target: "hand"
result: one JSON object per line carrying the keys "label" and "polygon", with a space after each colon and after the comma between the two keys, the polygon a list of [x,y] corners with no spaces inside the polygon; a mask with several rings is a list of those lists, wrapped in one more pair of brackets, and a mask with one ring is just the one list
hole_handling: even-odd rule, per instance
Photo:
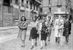
{"label": "hand", "polygon": [[39,34],[42,32],[40,31],[36,32]]}

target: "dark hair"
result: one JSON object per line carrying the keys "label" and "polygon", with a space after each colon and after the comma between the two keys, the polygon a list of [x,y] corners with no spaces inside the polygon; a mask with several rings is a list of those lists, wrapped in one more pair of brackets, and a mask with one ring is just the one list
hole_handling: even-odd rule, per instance
{"label": "dark hair", "polygon": [[72,20],[72,15],[70,15],[69,20]]}
{"label": "dark hair", "polygon": [[[22,16],[20,20],[23,21],[26,21],[26,17],[24,16]],[[23,19],[24,17],[24,20]]]}

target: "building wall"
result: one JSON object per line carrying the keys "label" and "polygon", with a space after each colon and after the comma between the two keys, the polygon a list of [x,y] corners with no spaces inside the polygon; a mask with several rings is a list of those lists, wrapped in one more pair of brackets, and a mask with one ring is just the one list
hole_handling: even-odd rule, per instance
{"label": "building wall", "polygon": [[[51,5],[52,7],[51,8],[52,12],[56,11],[57,10],[57,6],[55,5],[59,4],[63,5],[62,8],[62,10],[66,10],[65,4],[66,6],[68,1],[68,4],[70,7],[69,2],[68,0],[50,0]],[[49,12],[49,0],[44,0],[42,1],[43,9],[43,14],[45,12]],[[72,3],[71,2],[71,4],[72,4]]]}
{"label": "building wall", "polygon": [[3,6],[2,3],[3,5],[3,0],[0,0],[0,4],[1,2],[0,7],[0,27],[7,26],[14,26],[15,25],[14,21],[15,20],[13,19],[18,17],[18,12],[16,11],[19,11],[14,9],[16,8],[10,7],[10,8],[7,6]]}
{"label": "building wall", "polygon": [[72,10],[73,8],[73,0],[71,0]]}
{"label": "building wall", "polygon": [[[27,3],[27,0],[24,0],[24,2],[26,2],[25,5],[26,7],[25,7],[26,8],[24,13],[25,13],[25,15],[28,19],[31,19],[36,12],[36,16],[39,13],[39,9],[40,9],[39,5],[38,5],[38,10],[37,10],[37,5],[36,4],[39,4],[39,2],[36,2],[39,1],[39,0],[34,1],[35,3],[32,3],[33,2],[33,0],[30,0],[30,1],[28,0],[28,3]],[[32,9],[35,13],[31,13]],[[37,3],[35,4],[35,3]],[[40,4],[41,4],[41,3]],[[34,5],[35,5],[35,6]]]}
{"label": "building wall", "polygon": [[[22,3],[21,3],[21,0],[18,0],[18,4],[15,3],[15,0],[12,0],[11,5],[13,6],[13,5],[15,5],[15,7],[12,7],[10,8],[8,6],[4,6],[2,4],[3,3],[3,0],[0,0],[0,27],[2,27],[2,26],[14,26],[17,25],[19,19],[24,14],[27,17],[27,19],[31,19],[32,20],[32,18],[31,17],[34,15],[31,13],[32,10],[34,10],[34,12],[36,12],[38,14],[39,9],[38,10],[35,9],[35,10],[34,10],[34,6],[32,6],[32,9],[30,9],[30,1],[28,0],[29,1],[27,5],[27,0],[24,0],[23,4],[25,7],[26,9],[25,12],[22,12],[20,11],[19,6],[21,6]],[[15,7],[17,7],[16,9]],[[27,6],[29,6],[27,7]],[[38,3],[37,3],[38,4]],[[34,4],[33,4],[34,5]],[[36,7],[35,7],[36,8]],[[10,10],[10,11],[9,11]]]}
{"label": "building wall", "polygon": [[49,3],[49,0],[44,0],[42,1],[43,9],[43,13],[48,12],[49,12],[49,8],[47,7]]}

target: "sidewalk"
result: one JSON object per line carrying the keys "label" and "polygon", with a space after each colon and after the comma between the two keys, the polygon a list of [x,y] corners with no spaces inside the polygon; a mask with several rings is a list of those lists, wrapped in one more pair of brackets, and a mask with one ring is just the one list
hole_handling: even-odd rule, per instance
{"label": "sidewalk", "polygon": [[17,34],[13,34],[13,35],[1,36],[0,39],[0,43],[4,43],[4,42],[12,40],[17,38]]}
{"label": "sidewalk", "polygon": [[[8,27],[0,27],[0,37],[3,36],[14,34],[18,33],[19,31],[19,30],[18,26],[10,26]],[[27,31],[28,30],[32,29],[31,28],[31,23],[30,25],[29,23]]]}
{"label": "sidewalk", "polygon": [[0,27],[0,43],[3,43],[10,40],[17,38],[18,31],[18,27],[16,26],[12,26],[14,27]]}
{"label": "sidewalk", "polygon": [[[0,43],[5,43],[3,42],[9,41],[13,39],[16,39],[19,32],[19,30],[18,26],[14,26],[12,27],[0,27]],[[30,25],[27,31],[27,35],[31,34],[30,33],[30,27],[31,27]]]}
{"label": "sidewalk", "polygon": [[[31,41],[29,41],[29,36],[27,34],[26,39],[27,37],[26,42],[25,46],[26,44],[25,48],[20,46],[22,45],[22,44],[20,40],[15,37],[18,35],[13,35],[9,37],[9,35],[7,38],[14,38],[12,39],[11,39],[3,43],[0,43],[0,50],[31,50],[30,47],[31,49]],[[72,47],[70,43],[67,47],[67,45],[60,47],[56,45],[51,45],[48,41],[48,46],[43,49],[42,50],[73,50],[73,46],[72,44]],[[40,49],[40,45],[39,45],[32,50],[40,50],[42,49]],[[73,40],[70,42],[73,44]],[[73,38],[73,37],[71,38],[72,40]],[[39,41],[38,43],[40,43]],[[28,32],[28,31],[27,30],[27,32]],[[73,34],[72,33],[72,35],[73,35]]]}
{"label": "sidewalk", "polygon": [[11,29],[18,29],[18,26],[10,26],[8,27],[0,27],[0,31],[3,31]]}
{"label": "sidewalk", "polygon": [[[31,49],[31,41],[26,40],[26,45],[25,43],[26,46],[25,47],[21,47],[22,44],[20,40],[18,39],[13,39],[15,40],[8,41],[4,43],[1,43],[0,46],[0,50],[31,50],[30,47]],[[73,48],[69,46],[66,45],[61,47],[56,45],[51,45],[48,41],[48,46],[44,47],[42,50],[69,50],[73,50]],[[40,49],[40,45],[39,45],[32,50],[40,50],[42,49]]]}
{"label": "sidewalk", "polygon": [[[22,44],[21,41],[19,39],[17,39],[17,33],[12,35],[4,36],[4,37],[2,37],[4,40],[7,40],[7,41],[4,42],[4,41],[1,41],[2,40],[0,37],[1,40],[0,40],[0,42],[3,42],[3,43],[0,43],[0,50],[30,50],[30,47],[31,47],[31,41],[28,40],[29,39],[29,36],[27,35],[27,39],[26,39],[26,47],[24,48],[21,47]],[[41,50],[73,50],[73,40],[72,39],[73,39],[73,31],[72,31],[72,34],[70,39],[71,39],[70,42],[71,44],[60,47],[56,45],[52,45],[48,42],[48,46]],[[40,50],[40,45],[37,46],[37,47],[34,48],[33,50]],[[72,30],[73,30],[73,25],[72,25]],[[29,30],[27,32],[29,34]],[[12,31],[12,33],[14,32]],[[9,39],[8,41],[7,39]],[[40,43],[40,42],[37,42]],[[6,38],[8,38],[6,39]],[[14,30],[14,29],[13,30]],[[11,32],[11,31],[10,31]]]}
{"label": "sidewalk", "polygon": [[18,29],[19,30],[17,26],[14,26],[10,27],[0,27],[0,37],[10,35],[18,33]]}

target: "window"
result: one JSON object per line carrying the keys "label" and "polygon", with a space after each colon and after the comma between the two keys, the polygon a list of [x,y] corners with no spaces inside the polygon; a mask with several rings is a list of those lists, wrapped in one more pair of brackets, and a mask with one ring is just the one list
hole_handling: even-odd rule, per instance
{"label": "window", "polygon": [[34,7],[34,11],[35,9],[35,5],[33,5]]}
{"label": "window", "polygon": [[41,2],[42,2],[42,0],[38,0]]}
{"label": "window", "polygon": [[42,12],[42,8],[40,8],[40,12]]}
{"label": "window", "polygon": [[10,3],[13,1],[11,0],[3,0],[3,5],[6,6],[7,6],[8,10],[7,14],[8,13],[11,13],[12,11],[12,6],[11,8]]}
{"label": "window", "polygon": [[36,6],[36,10],[38,11],[38,6]]}
{"label": "window", "polygon": [[26,1],[26,8],[28,8],[28,1]]}
{"label": "window", "polygon": [[25,0],[21,0],[22,4],[24,1]]}
{"label": "window", "polygon": [[30,9],[32,9],[32,3],[30,3]]}
{"label": "window", "polygon": [[15,0],[15,4],[17,4],[18,6],[19,2],[18,0],[17,0]]}
{"label": "window", "polygon": [[8,7],[8,13],[12,13],[12,7]]}
{"label": "window", "polygon": [[12,0],[3,0],[3,5],[6,6],[10,6],[10,4]]}
{"label": "window", "polygon": [[50,4],[50,0],[49,0],[49,4]]}
{"label": "window", "polygon": [[21,5],[24,6],[24,0],[21,0]]}
{"label": "window", "polygon": [[51,8],[49,8],[50,13],[51,12]]}

